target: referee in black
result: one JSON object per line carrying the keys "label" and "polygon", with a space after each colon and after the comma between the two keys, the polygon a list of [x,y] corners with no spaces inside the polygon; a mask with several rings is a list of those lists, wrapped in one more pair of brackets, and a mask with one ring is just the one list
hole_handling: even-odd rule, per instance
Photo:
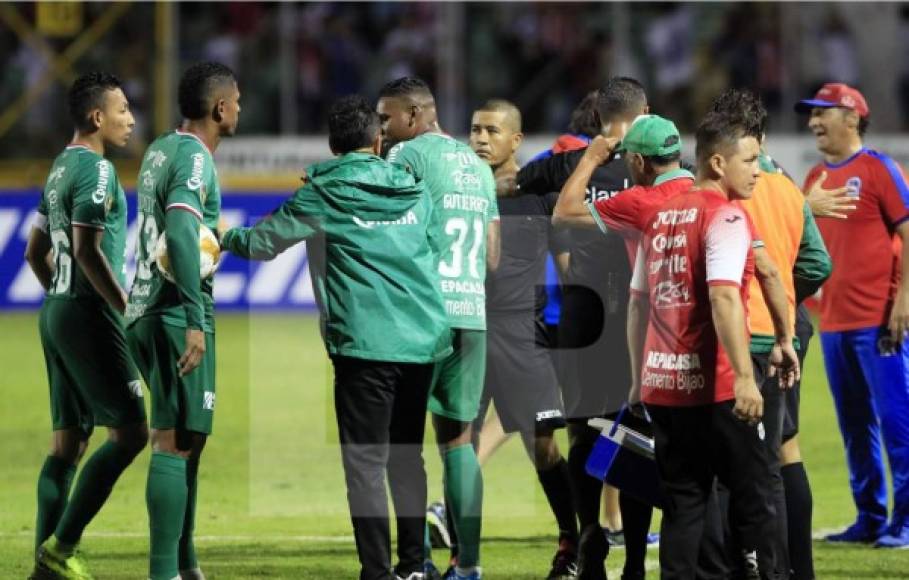
{"label": "referee in black", "polygon": [[[490,402],[494,403],[504,431],[508,433],[518,432],[529,456],[535,465],[540,482],[559,527],[559,545],[546,580],[575,578],[579,534],[572,497],[568,465],[560,452],[554,436],[554,430],[565,426],[564,412],[556,374],[548,347],[550,343],[542,313],[546,303],[545,268],[547,254],[563,252],[550,219],[558,194],[551,193],[545,196],[527,195],[499,199],[502,248],[499,268],[487,277],[487,371],[483,397],[477,421],[482,423]],[[513,175],[519,170],[515,155],[522,138],[520,112],[513,103],[494,98],[472,113],[470,147],[492,168],[497,179]],[[477,425],[473,433],[479,433],[482,425]]]}
{"label": "referee in black", "polygon": [[[606,578],[604,564],[609,548],[605,533],[598,523],[602,483],[585,473],[585,464],[599,433],[587,425],[587,419],[606,416],[614,418],[626,399],[631,377],[625,333],[631,268],[624,241],[618,234],[582,229],[571,229],[569,236],[570,265],[564,281],[562,309],[558,341],[562,390],[569,432],[569,465],[581,530],[578,579],[583,580],[602,580]],[[645,91],[638,81],[625,77],[613,77],[601,91],[597,109],[604,135],[621,138],[624,127],[630,126],[636,117],[649,111]],[[526,165],[516,176],[517,193],[545,194],[560,191],[584,154],[584,149],[551,156]],[[623,577],[629,580],[644,578],[644,561],[652,508],[625,494],[619,494],[626,546],[626,562]],[[630,173],[621,157],[616,155],[598,168],[591,178],[586,197],[588,202],[615,195],[633,185]]]}

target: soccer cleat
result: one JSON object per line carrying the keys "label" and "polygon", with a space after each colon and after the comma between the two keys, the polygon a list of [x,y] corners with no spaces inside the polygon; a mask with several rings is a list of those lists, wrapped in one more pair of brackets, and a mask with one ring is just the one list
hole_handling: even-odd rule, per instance
{"label": "soccer cleat", "polygon": [[179,573],[180,580],[206,580],[205,576],[199,567],[185,570],[180,570]]}
{"label": "soccer cleat", "polygon": [[578,570],[577,561],[577,555],[570,550],[564,549],[559,549],[556,553],[553,559],[551,569],[545,580],[573,580],[577,575]]}
{"label": "soccer cleat", "polygon": [[824,539],[828,542],[837,543],[874,543],[886,533],[886,529],[883,525],[879,528],[872,528],[867,524],[859,520],[854,523],[841,532],[827,535]]}
{"label": "soccer cleat", "polygon": [[424,574],[420,572],[414,572],[405,577],[396,574],[395,576],[396,580],[426,580]]}
{"label": "soccer cleat", "polygon": [[909,521],[902,518],[894,518],[886,534],[879,537],[875,543],[875,548],[902,549],[909,549]]}
{"label": "soccer cleat", "polygon": [[605,561],[609,552],[609,544],[605,533],[599,524],[592,524],[585,527],[580,535],[577,580],[606,580]]}
{"label": "soccer cleat", "polygon": [[43,543],[39,548],[36,557],[36,567],[32,577],[42,580],[93,580],[81,554],[77,551],[68,556],[57,549],[55,540],[51,538]]}
{"label": "soccer cleat", "polygon": [[426,514],[426,523],[429,528],[431,547],[437,549],[451,547],[451,537],[447,527],[446,512],[446,505],[442,502],[434,502],[429,505]]}

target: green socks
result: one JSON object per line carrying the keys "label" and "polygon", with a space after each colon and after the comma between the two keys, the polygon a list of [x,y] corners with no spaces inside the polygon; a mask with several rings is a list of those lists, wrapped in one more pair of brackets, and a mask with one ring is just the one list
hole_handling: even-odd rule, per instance
{"label": "green socks", "polygon": [[183,457],[153,451],[149,468],[146,492],[146,499],[150,529],[150,580],[170,580],[179,575],[178,549],[188,502],[187,473],[187,462]]}
{"label": "green socks", "polygon": [[37,507],[35,548],[37,548],[53,534],[66,507],[70,488],[76,469],[75,465],[55,456],[47,456],[39,475],[37,487]]}
{"label": "green socks", "polygon": [[479,554],[482,517],[483,483],[480,467],[473,445],[467,444],[447,450],[442,457],[444,469],[446,500],[451,513],[458,539],[458,566],[464,570],[479,565]]}
{"label": "green socks", "polygon": [[194,460],[187,460],[186,468],[187,499],[179,548],[179,570],[190,570],[198,567],[198,562],[194,548],[193,537],[196,506],[197,486],[197,478],[199,466],[198,458]]}
{"label": "green socks", "polygon": [[78,543],[85,528],[98,512],[109,496],[118,478],[130,464],[135,456],[132,451],[111,441],[106,441],[88,459],[81,471],[70,501],[56,529],[55,535],[58,541],[66,545],[73,546]]}

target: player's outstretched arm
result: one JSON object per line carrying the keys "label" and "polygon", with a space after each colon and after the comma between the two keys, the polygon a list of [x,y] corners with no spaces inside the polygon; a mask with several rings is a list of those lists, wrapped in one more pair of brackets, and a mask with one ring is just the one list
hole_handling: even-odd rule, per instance
{"label": "player's outstretched arm", "polygon": [[73,235],[73,255],[79,266],[99,295],[113,308],[122,315],[126,309],[127,297],[125,292],[120,286],[104,254],[101,246],[104,235],[104,230],[74,224],[72,229]]}
{"label": "player's outstretched arm", "polygon": [[272,214],[251,227],[239,227],[228,230],[221,239],[222,248],[236,255],[247,259],[265,261],[271,260],[290,247],[315,234],[317,230],[313,226],[313,221],[302,214],[293,197]]}
{"label": "player's outstretched arm", "polygon": [[[35,226],[31,229],[25,253],[25,258],[40,283],[45,290],[48,290],[53,280],[54,273],[51,249],[52,249],[50,237],[46,231],[39,226]],[[45,228],[46,226],[46,216],[45,218]]]}
{"label": "player's outstretched arm", "polygon": [[591,213],[591,209],[585,201],[587,187],[595,170],[610,157],[619,139],[597,136],[589,145],[572,173],[563,185],[557,203],[553,209],[553,225],[594,228],[598,225]]}

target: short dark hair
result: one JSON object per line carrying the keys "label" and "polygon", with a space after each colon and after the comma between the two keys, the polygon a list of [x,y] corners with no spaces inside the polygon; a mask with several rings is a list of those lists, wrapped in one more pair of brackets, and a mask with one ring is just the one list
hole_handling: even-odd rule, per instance
{"label": "short dark hair", "polygon": [[663,166],[680,161],[681,157],[681,151],[677,151],[677,152],[666,155],[658,156],[644,156],[644,159],[654,165]]}
{"label": "short dark hair", "polygon": [[516,105],[510,101],[496,98],[488,100],[475,110],[475,112],[485,112],[502,113],[511,121],[511,125],[510,129],[517,133],[522,132],[522,114]]}
{"label": "short dark hair", "polygon": [[865,133],[866,133],[870,123],[870,118],[866,116],[867,117],[860,117],[859,122],[857,128],[858,133],[860,137],[864,137]]}
{"label": "short dark hair", "polygon": [[371,146],[381,130],[380,116],[363,96],[354,94],[337,99],[331,106],[328,115],[329,141],[330,148],[337,154],[344,154],[357,149]]}
{"label": "short dark hair", "polygon": [[768,114],[760,98],[754,93],[748,90],[729,89],[717,97],[711,105],[711,111],[727,115],[741,117],[743,123],[752,127],[761,136],[766,133]]}
{"label": "short dark hair", "polygon": [[214,90],[221,85],[228,82],[236,82],[236,78],[232,70],[223,64],[212,62],[203,62],[191,65],[183,74],[180,80],[178,91],[178,101],[181,114],[184,118],[192,120],[201,119],[210,114],[211,100]]}
{"label": "short dark hair", "polygon": [[736,144],[739,139],[750,136],[760,140],[761,134],[756,126],[746,121],[741,115],[720,113],[716,111],[709,111],[696,129],[696,156],[698,168],[704,167],[710,157],[718,152],[722,152]]}
{"label": "short dark hair", "polygon": [[117,77],[110,73],[95,71],[83,75],[76,79],[70,88],[67,95],[69,114],[77,130],[82,133],[92,133],[96,129],[89,116],[90,111],[104,107],[104,95],[107,91],[116,89],[121,87],[121,82]]}
{"label": "short dark hair", "polygon": [[414,77],[402,77],[391,81],[382,86],[379,92],[379,98],[388,97],[401,97],[408,98],[419,97],[431,99],[433,98],[432,92],[428,84],[421,79]]}
{"label": "short dark hair", "polygon": [[630,115],[639,112],[647,106],[647,98],[642,84],[634,78],[618,76],[609,79],[600,92],[600,97],[597,102],[597,107],[601,122],[606,123],[621,117]]}
{"label": "short dark hair", "polygon": [[589,92],[572,112],[568,128],[571,133],[582,135],[593,138],[600,134],[602,130],[599,118],[597,114],[598,102],[601,96],[600,88]]}

